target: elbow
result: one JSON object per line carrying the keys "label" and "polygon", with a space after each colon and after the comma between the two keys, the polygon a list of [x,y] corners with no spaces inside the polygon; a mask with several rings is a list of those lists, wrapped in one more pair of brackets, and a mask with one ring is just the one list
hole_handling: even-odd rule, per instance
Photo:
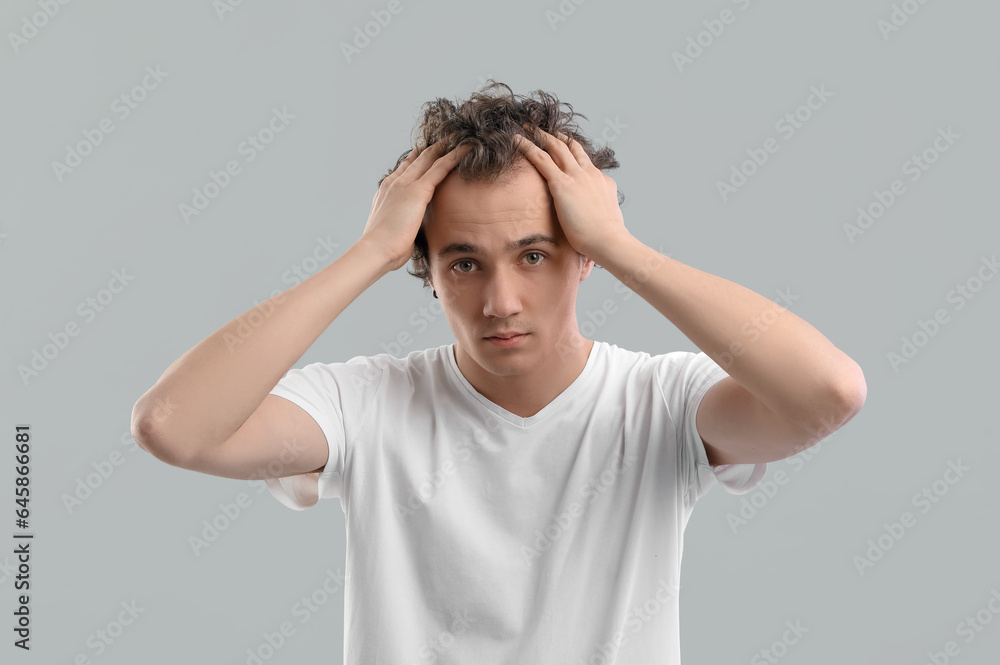
{"label": "elbow", "polygon": [[140,448],[155,456],[154,450],[158,448],[154,443],[154,437],[158,436],[150,418],[140,412],[133,410],[130,429],[132,438]]}
{"label": "elbow", "polygon": [[793,454],[800,452],[825,439],[853,419],[864,405],[867,395],[867,388],[861,368],[855,365],[857,371],[853,371],[845,378],[831,383],[829,388],[809,401],[808,406],[802,407],[799,418],[793,422],[800,423],[802,442],[793,448]]}
{"label": "elbow", "polygon": [[166,422],[173,412],[169,400],[159,399],[149,400],[148,393],[138,400],[132,410],[130,431],[133,438],[138,446],[159,460],[173,466],[183,466],[187,463],[188,457],[187,453],[178,446],[170,444],[168,438],[164,433]]}
{"label": "elbow", "polygon": [[833,384],[829,391],[828,396],[823,402],[825,406],[821,413],[817,414],[818,422],[813,423],[813,431],[818,432],[821,438],[828,436],[851,420],[860,412],[866,400],[867,394],[867,387],[862,370],[855,364],[856,369],[847,377]]}
{"label": "elbow", "polygon": [[842,380],[835,390],[836,399],[843,410],[845,423],[854,417],[861,409],[866,401],[867,393],[867,384],[862,370],[857,363],[853,363],[853,370],[846,379]]}

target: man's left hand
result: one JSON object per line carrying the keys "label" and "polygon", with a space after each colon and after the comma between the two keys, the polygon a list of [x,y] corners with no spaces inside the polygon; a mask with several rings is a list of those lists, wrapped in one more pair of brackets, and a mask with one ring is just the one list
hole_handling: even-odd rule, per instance
{"label": "man's left hand", "polygon": [[[616,181],[596,167],[579,143],[562,135],[554,136],[539,128],[533,129],[544,150],[520,135],[514,136],[519,148],[547,181],[561,228],[573,248],[598,263],[601,250],[614,238],[629,235],[618,202]],[[524,128],[530,132],[529,125]]]}

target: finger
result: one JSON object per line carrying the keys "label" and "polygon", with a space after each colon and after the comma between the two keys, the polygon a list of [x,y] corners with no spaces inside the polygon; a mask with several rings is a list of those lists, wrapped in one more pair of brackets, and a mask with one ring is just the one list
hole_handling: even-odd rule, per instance
{"label": "finger", "polygon": [[524,128],[535,136],[542,145],[542,147],[551,157],[553,161],[562,171],[567,172],[574,166],[578,166],[576,159],[570,152],[565,143],[551,134],[538,127],[525,123]]}
{"label": "finger", "polygon": [[433,147],[439,143],[435,143],[428,146],[425,139],[419,138],[415,144],[415,151],[418,156],[424,153],[429,147]]}
{"label": "finger", "polygon": [[426,161],[435,159],[441,152],[444,145],[440,142],[436,142],[428,146],[419,143],[416,150],[418,162],[422,158]]}
{"label": "finger", "polygon": [[593,164],[589,156],[579,142],[571,138],[560,134],[560,137],[565,137],[570,152],[576,160],[578,165],[582,167],[593,166]]}
{"label": "finger", "polygon": [[420,178],[428,169],[430,163],[439,156],[442,149],[442,145],[439,141],[428,147],[422,147],[419,143],[411,152],[393,175],[399,174],[401,177],[404,173],[408,177],[414,179]]}
{"label": "finger", "polygon": [[572,156],[576,160],[576,165],[582,168],[593,167],[593,163],[581,144],[570,136],[556,131],[555,135],[558,140],[565,145]]}
{"label": "finger", "polygon": [[440,183],[455,166],[471,151],[473,146],[470,142],[456,147],[446,154],[440,156],[419,176],[421,179],[427,178],[429,183],[435,186]]}
{"label": "finger", "polygon": [[408,155],[399,162],[395,169],[384,178],[383,179],[382,185],[387,187],[403,173],[416,159],[419,153],[419,146],[412,148]]}
{"label": "finger", "polygon": [[515,135],[515,140],[518,147],[529,160],[548,182],[554,182],[560,177],[566,175],[553,160],[549,153],[537,146],[529,140],[519,135]]}
{"label": "finger", "polygon": [[576,160],[577,164],[582,167],[592,163],[586,152],[580,144],[573,138],[561,132],[555,132],[554,135],[563,145],[566,145],[569,151]]}

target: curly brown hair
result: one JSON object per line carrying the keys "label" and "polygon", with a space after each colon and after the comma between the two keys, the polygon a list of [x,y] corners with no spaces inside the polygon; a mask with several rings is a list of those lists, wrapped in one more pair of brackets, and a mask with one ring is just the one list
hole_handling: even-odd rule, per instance
{"label": "curly brown hair", "polygon": [[[573,120],[577,116],[590,120],[585,115],[573,111],[572,105],[559,101],[555,95],[537,89],[527,96],[517,95],[505,84],[489,79],[485,85],[466,100],[455,103],[441,97],[424,103],[415,131],[422,150],[438,142],[444,142],[444,154],[461,144],[472,143],[472,149],[453,169],[465,183],[480,182],[504,186],[529,163],[515,144],[514,135],[525,136],[541,147],[538,141],[524,129],[523,124],[539,128],[553,135],[559,132],[578,142],[596,167],[601,170],[615,169],[620,166],[611,147],[595,148]],[[411,259],[414,269],[406,272],[421,279],[425,287],[429,286],[430,270],[427,241],[422,224],[416,235]],[[396,170],[411,151],[412,147],[400,155],[395,165],[378,181],[378,185]],[[424,224],[433,207],[430,203],[425,211]],[[618,190],[618,205],[624,203],[624,195]]]}

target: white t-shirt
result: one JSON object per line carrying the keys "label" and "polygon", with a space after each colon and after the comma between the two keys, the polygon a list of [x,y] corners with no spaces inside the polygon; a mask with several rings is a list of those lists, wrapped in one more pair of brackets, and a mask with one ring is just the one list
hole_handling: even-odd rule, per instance
{"label": "white t-shirt", "polygon": [[705,354],[680,351],[654,356],[595,341],[583,372],[541,411],[527,418],[510,413],[478,393],[458,369],[452,344],[414,352],[402,359],[385,354],[290,370],[270,393],[295,402],[316,420],[329,442],[329,459],[323,472],[267,480],[270,491],[285,505],[298,511],[338,496],[346,516],[347,545],[345,579],[345,665],[471,664],[563,665],[680,663],[678,597],[684,531],[695,502],[718,480],[729,494],[745,494],[758,484],[766,472],[766,463],[710,467],[694,418],[705,391],[728,374]]}

